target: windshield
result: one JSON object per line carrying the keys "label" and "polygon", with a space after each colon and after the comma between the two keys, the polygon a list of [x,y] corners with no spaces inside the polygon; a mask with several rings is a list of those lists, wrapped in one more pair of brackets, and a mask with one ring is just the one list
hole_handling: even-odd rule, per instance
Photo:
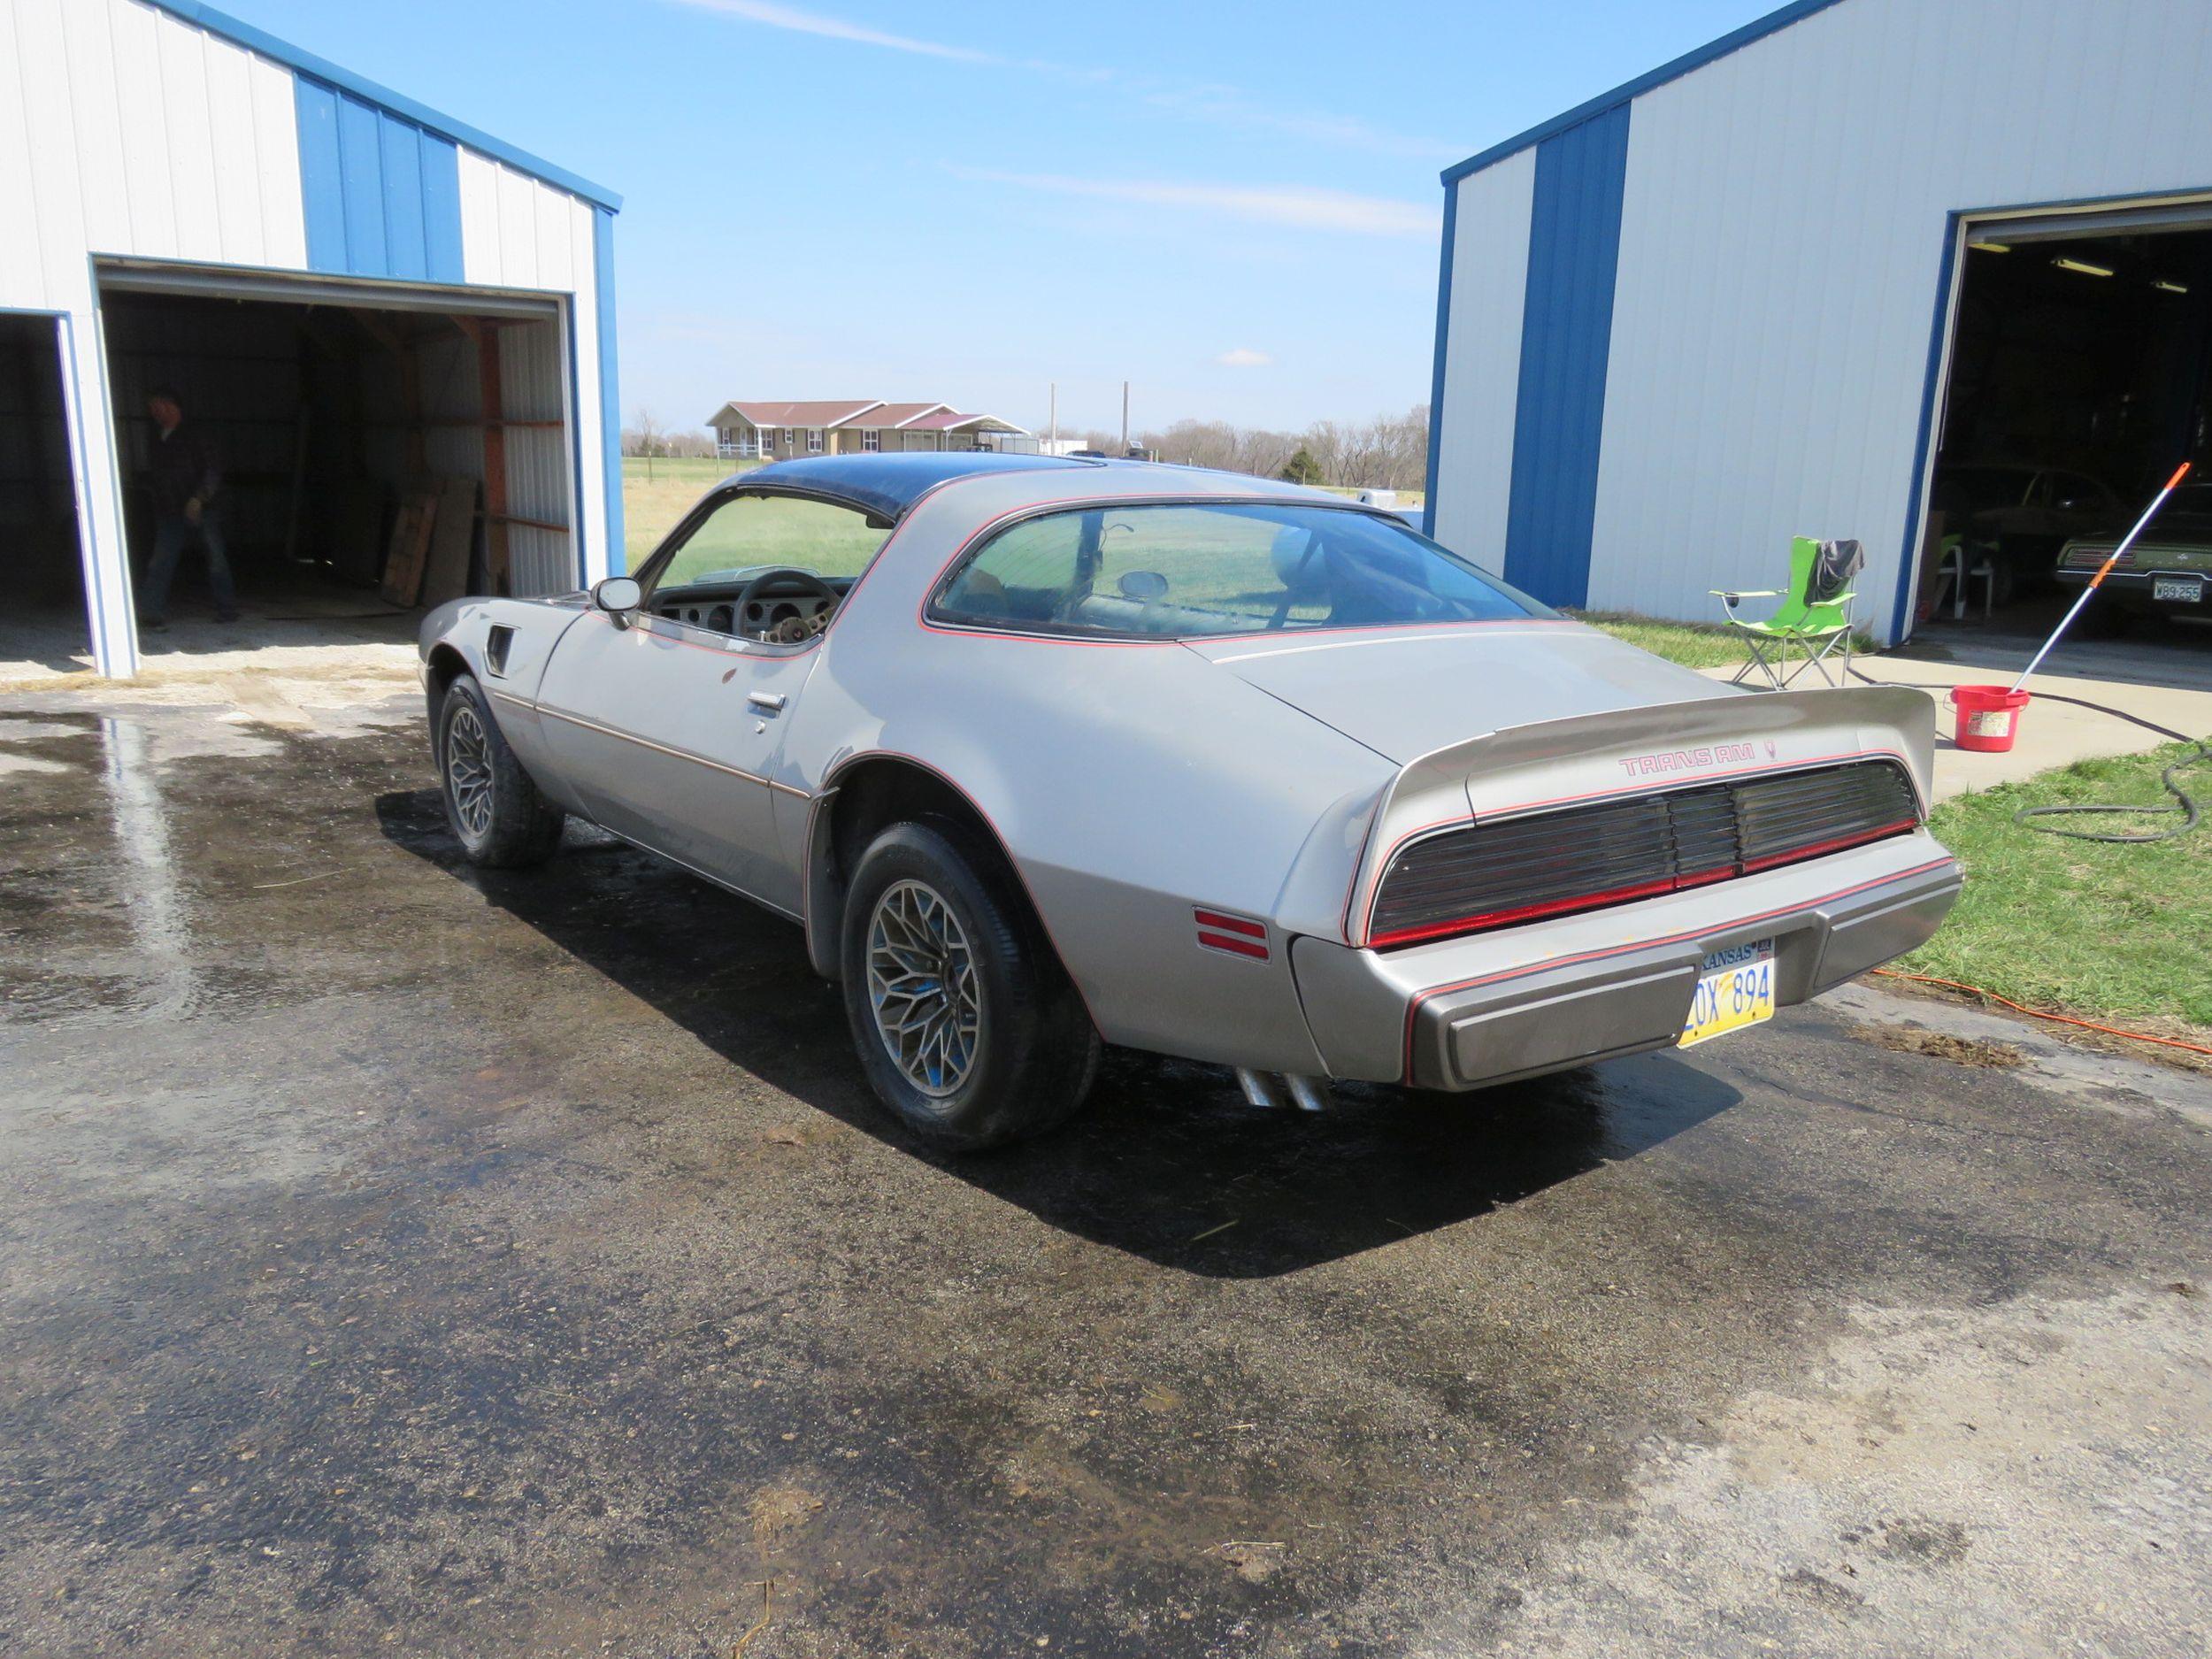
{"label": "windshield", "polygon": [[1179,637],[1338,627],[1549,617],[1555,614],[1393,519],[1324,506],[1225,503],[1139,504],[1053,512],[1012,525],[964,560],[939,589],[930,614],[941,619],[1025,632]]}
{"label": "windshield", "polygon": [[853,578],[864,571],[887,535],[887,526],[872,525],[863,512],[846,506],[800,497],[735,495],[725,499],[697,522],[654,575],[653,591],[732,583],[749,572],[769,566],[798,567],[826,578]]}

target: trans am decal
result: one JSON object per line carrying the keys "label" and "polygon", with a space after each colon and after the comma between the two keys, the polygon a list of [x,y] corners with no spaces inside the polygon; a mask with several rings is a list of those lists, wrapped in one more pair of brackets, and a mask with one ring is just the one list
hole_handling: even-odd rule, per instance
{"label": "trans am decal", "polygon": [[[1752,762],[1756,758],[1755,746],[1749,743],[1724,743],[1623,757],[1619,763],[1631,777],[1645,777],[1703,770],[1717,765]],[[1766,745],[1770,758],[1774,753],[1775,745]]]}

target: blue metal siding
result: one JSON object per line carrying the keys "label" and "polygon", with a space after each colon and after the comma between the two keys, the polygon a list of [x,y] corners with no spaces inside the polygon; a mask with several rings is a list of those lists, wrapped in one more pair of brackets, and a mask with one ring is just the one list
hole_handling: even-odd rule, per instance
{"label": "blue metal siding", "polygon": [[451,283],[463,281],[461,214],[457,148],[452,142],[349,93],[305,75],[295,75],[296,104],[300,137],[302,187],[310,267],[333,273]]}
{"label": "blue metal siding", "polygon": [[311,269],[329,272],[345,271],[346,229],[339,145],[338,96],[334,88],[296,74],[294,79],[307,257]]}
{"label": "blue metal siding", "polygon": [[426,276],[430,282],[459,284],[465,281],[458,148],[452,141],[426,130],[420,139],[421,186]]}
{"label": "blue metal siding", "polygon": [[594,256],[603,449],[602,464],[605,473],[607,554],[606,567],[610,575],[626,573],[626,560],[620,451],[620,419],[617,357],[612,211],[600,207],[594,213]]}
{"label": "blue metal siding", "polygon": [[202,29],[294,70],[302,80],[311,79],[327,88],[336,88],[407,119],[425,130],[497,158],[522,173],[601,206],[619,210],[620,196],[371,81],[198,0],[148,0],[150,4]]}
{"label": "blue metal siding", "polygon": [[1630,126],[1630,106],[1623,104],[1542,142],[1537,151],[1506,543],[1505,579],[1548,603],[1578,606],[1586,602]]}
{"label": "blue metal siding", "polygon": [[419,279],[426,274],[423,195],[421,188],[421,135],[419,129],[400,121],[385,119],[379,121],[379,157],[382,184],[383,228],[388,271],[394,275]]}
{"label": "blue metal siding", "polygon": [[1441,245],[1427,445],[1422,526],[1425,534],[1434,536],[1436,525],[1436,501],[1440,451],[1458,189],[1455,183],[1447,185],[1441,231]]}

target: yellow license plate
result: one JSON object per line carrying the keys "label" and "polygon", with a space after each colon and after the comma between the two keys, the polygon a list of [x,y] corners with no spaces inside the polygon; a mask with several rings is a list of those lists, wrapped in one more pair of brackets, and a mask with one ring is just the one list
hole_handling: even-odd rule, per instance
{"label": "yellow license plate", "polygon": [[1762,940],[1707,956],[1678,1044],[1689,1047],[1772,1018],[1775,1010],[1773,941]]}

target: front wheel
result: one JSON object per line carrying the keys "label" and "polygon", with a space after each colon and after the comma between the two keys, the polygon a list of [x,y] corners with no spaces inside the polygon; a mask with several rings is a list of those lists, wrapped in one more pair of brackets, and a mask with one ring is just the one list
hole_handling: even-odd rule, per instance
{"label": "front wheel", "polygon": [[436,745],[442,794],[449,824],[471,863],[489,868],[523,868],[543,863],[558,846],[565,822],[563,810],[545,800],[503,738],[475,679],[464,673],[451,683],[441,705]]}
{"label": "front wheel", "polygon": [[841,941],[842,989],[856,1048],[875,1092],[902,1120],[933,1142],[976,1150],[1035,1135],[1058,1125],[1079,1105],[1094,1075],[1101,1046],[1087,1010],[1036,920],[987,849],[957,825],[907,822],[883,830],[860,858],[848,895]]}

